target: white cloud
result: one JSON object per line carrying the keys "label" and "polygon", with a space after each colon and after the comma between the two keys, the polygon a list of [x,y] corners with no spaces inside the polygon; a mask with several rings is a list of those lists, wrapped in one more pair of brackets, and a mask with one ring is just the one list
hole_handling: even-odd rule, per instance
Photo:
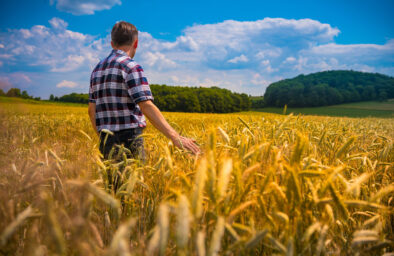
{"label": "white cloud", "polygon": [[304,49],[298,52],[299,57],[297,63],[294,67],[297,71],[310,73],[324,70],[341,69],[350,69],[369,72],[381,72],[390,75],[394,75],[394,73],[387,70],[387,67],[394,67],[394,40],[390,40],[385,44],[381,45],[373,44],[355,44],[343,45],[332,43],[318,45]]}
{"label": "white cloud", "polygon": [[241,62],[248,62],[249,60],[245,55],[241,54],[242,55],[233,58],[227,61],[230,63],[234,63],[235,64]]}
{"label": "white cloud", "polygon": [[78,84],[76,82],[64,80],[62,81],[55,86],[58,88],[64,88],[62,87],[69,88],[74,88],[78,86]]}
{"label": "white cloud", "polygon": [[79,15],[94,14],[94,12],[98,11],[111,9],[113,6],[117,5],[121,5],[121,1],[119,0],[51,0],[51,4],[52,6],[55,2],[56,3],[56,7],[58,10],[74,14],[75,15]]}
{"label": "white cloud", "polygon": [[277,48],[270,45],[265,45],[264,47],[265,49],[258,52],[255,56],[258,59],[262,59],[267,57],[269,58],[274,57],[278,57],[280,56],[282,52],[281,48]]}
{"label": "white cloud", "polygon": [[59,18],[58,18],[55,17],[50,20],[49,21],[50,25],[55,29],[63,29],[67,28],[68,24],[68,23],[63,20]]}
{"label": "white cloud", "polygon": [[251,79],[251,83],[254,85],[261,86],[267,86],[269,85],[269,81],[265,80],[259,73],[255,73],[252,77]]}
{"label": "white cloud", "polygon": [[20,29],[19,31],[23,38],[26,39],[32,37],[32,32],[31,34],[30,30],[24,29]]}
{"label": "white cloud", "polygon": [[5,47],[0,49],[0,59],[8,59],[10,65],[16,64],[23,59],[23,62],[29,66],[47,67],[50,72],[68,72],[80,69],[85,72],[93,67],[103,55],[101,54],[104,49],[108,50],[110,45],[103,47],[104,39],[96,39],[92,36],[73,31],[67,29],[67,22],[57,18],[53,18],[49,21],[50,27],[39,25],[34,26],[30,29],[10,29],[9,32],[0,33],[0,43]]}
{"label": "white cloud", "polygon": [[50,34],[49,30],[50,29],[46,27],[41,25],[37,25],[33,26],[30,32],[32,33],[28,35],[30,36],[28,37],[30,37],[35,34],[42,37],[48,36]]}
{"label": "white cloud", "polygon": [[[339,33],[338,29],[311,19],[294,20],[290,20],[279,18],[266,18],[261,20],[245,22],[230,20],[215,24],[196,25],[186,28],[181,35],[174,41],[169,41],[157,40],[147,33],[140,33],[140,38],[141,46],[138,55],[142,60],[142,64],[146,64],[143,57],[144,53],[153,51],[162,53],[169,59],[178,64],[178,67],[200,68],[204,68],[216,70],[227,70],[235,68],[233,64],[238,64],[237,68],[249,69],[266,73],[267,75],[281,70],[275,67],[284,61],[289,55],[308,48],[312,45],[328,43]],[[268,61],[270,61],[271,66],[264,65]]]}
{"label": "white cloud", "polygon": [[152,67],[157,69],[160,70],[175,68],[176,67],[176,63],[170,59],[168,58],[163,54],[159,52],[151,52],[149,51],[144,53],[145,63],[146,63],[148,67]]}
{"label": "white cloud", "polygon": [[14,56],[12,54],[0,54],[0,59],[10,59]]}
{"label": "white cloud", "polygon": [[72,71],[76,69],[82,65],[85,60],[85,58],[84,56],[76,55],[71,55],[66,57],[68,58],[62,63],[65,64],[60,67],[56,67],[54,64],[54,67],[50,70],[53,72],[65,72]]}
{"label": "white cloud", "polygon": [[297,58],[292,57],[294,56],[290,56],[286,58],[285,61],[287,63],[291,63],[297,60],[295,59]]}

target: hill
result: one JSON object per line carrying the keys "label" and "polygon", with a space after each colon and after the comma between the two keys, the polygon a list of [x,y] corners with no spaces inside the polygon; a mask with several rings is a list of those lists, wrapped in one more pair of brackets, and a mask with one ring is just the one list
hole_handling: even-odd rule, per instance
{"label": "hill", "polygon": [[290,107],[311,107],[332,105],[352,102],[385,100],[390,98],[394,98],[394,78],[392,77],[376,73],[369,73],[353,71],[326,71],[305,75],[300,75],[294,78],[282,80],[269,85],[264,95],[264,101],[266,106],[279,107],[286,105]]}

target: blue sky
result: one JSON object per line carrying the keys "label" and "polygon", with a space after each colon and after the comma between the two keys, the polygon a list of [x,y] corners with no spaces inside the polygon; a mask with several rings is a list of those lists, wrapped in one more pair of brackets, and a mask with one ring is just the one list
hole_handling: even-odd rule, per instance
{"label": "blue sky", "polygon": [[98,61],[109,53],[110,30],[116,21],[125,20],[135,24],[140,31],[140,44],[135,60],[143,66],[150,83],[196,86],[217,86],[254,95],[262,95],[270,83],[281,79],[324,70],[347,69],[382,73],[394,76],[394,19],[391,14],[394,9],[394,2],[390,0],[304,1],[170,1],[86,0],[19,1],[2,3],[0,11],[0,86],[5,91],[12,87],[18,87],[36,96],[48,98],[49,94],[60,95],[73,92],[88,92],[90,71]]}

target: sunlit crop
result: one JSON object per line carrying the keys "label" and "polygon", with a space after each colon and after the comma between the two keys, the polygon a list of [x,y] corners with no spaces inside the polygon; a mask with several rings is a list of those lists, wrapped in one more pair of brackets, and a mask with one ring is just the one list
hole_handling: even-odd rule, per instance
{"label": "sunlit crop", "polygon": [[[0,253],[6,255],[251,255],[377,255],[393,251],[394,157],[394,119],[364,118],[360,119],[267,114],[262,113],[206,114],[164,113],[171,125],[182,134],[196,139],[205,153],[197,157],[174,147],[169,141],[149,124],[144,134],[147,159],[145,163],[126,158],[125,151],[121,149],[118,162],[101,160],[98,150],[98,139],[89,124],[87,108],[55,105],[0,103]],[[113,189],[114,181],[118,182],[118,190]]]}

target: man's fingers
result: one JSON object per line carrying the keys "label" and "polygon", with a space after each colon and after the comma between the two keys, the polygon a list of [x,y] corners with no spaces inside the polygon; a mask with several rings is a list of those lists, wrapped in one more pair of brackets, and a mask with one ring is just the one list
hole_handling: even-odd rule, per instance
{"label": "man's fingers", "polygon": [[188,150],[190,150],[192,153],[197,154],[199,152],[199,148],[192,142],[190,141],[187,146]]}
{"label": "man's fingers", "polygon": [[[196,154],[200,153],[200,149],[196,142],[196,140],[188,138],[181,136],[180,136],[177,141],[176,146],[182,149],[186,149],[190,151],[194,154]],[[177,145],[178,144],[180,145]]]}
{"label": "man's fingers", "polygon": [[190,149],[195,155],[198,151],[198,149],[192,146],[191,145]]}
{"label": "man's fingers", "polygon": [[193,149],[193,153],[196,154],[200,152],[200,150],[198,146],[196,144],[192,143],[192,145],[191,145]]}

